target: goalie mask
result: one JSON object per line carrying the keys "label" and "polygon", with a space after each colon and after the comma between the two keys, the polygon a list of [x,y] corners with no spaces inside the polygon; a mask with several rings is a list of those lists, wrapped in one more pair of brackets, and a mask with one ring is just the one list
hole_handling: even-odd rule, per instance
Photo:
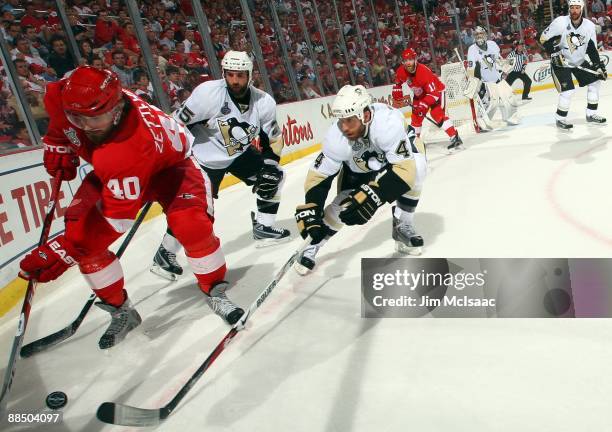
{"label": "goalie mask", "polygon": [[473,35],[474,33],[474,38],[475,42],[479,48],[484,49],[486,49],[487,41],[488,36],[486,31],[483,27],[479,26],[477,26],[474,30]]}

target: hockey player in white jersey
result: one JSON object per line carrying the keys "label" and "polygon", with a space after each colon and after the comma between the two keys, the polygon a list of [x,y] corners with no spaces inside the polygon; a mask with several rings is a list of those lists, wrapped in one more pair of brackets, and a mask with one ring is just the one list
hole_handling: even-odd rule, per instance
{"label": "hockey player in white jersey", "polygon": [[[552,77],[559,95],[556,117],[556,124],[558,128],[566,130],[570,129],[574,126],[566,120],[571,102],[571,97],[575,90],[573,79],[575,77],[580,87],[587,86],[587,98],[586,119],[587,123],[602,124],[606,122],[605,118],[597,114],[601,81],[607,79],[607,72],[597,50],[596,31],[594,23],[582,17],[584,6],[583,0],[569,0],[569,15],[557,17],[542,33],[540,40],[551,57]],[[591,62],[586,61],[587,54]]]}
{"label": "hockey player in white jersey", "polygon": [[[221,62],[224,78],[206,82],[196,87],[190,96],[173,115],[175,119],[185,124],[195,137],[193,154],[203,170],[213,197],[217,198],[220,184],[226,172],[232,174],[254,189],[257,211],[251,213],[253,235],[257,247],[281,242],[289,239],[290,234],[288,230],[274,227],[280,201],[280,191],[285,174],[279,164],[283,143],[280,129],[276,119],[276,103],[270,95],[252,86],[253,64],[247,53],[239,51],[228,51]],[[173,281],[183,272],[176,260],[176,253],[181,247],[169,230],[156,253],[151,271]],[[261,151],[255,146],[258,140]]]}
{"label": "hockey player in white jersey", "polygon": [[[406,126],[405,119],[400,111],[382,103],[372,103],[371,97],[362,85],[346,85],[340,89],[332,105],[332,115],[338,119],[329,129],[324,138],[322,151],[317,157],[309,171],[305,183],[305,204],[297,207],[295,217],[302,237],[310,236],[312,242],[299,257],[295,265],[296,272],[304,275],[314,268],[316,255],[322,246],[344,225],[362,225],[367,223],[378,209],[386,203],[396,202],[392,209],[392,234],[399,252],[419,255],[424,242],[414,229],[414,215],[427,169],[423,143],[417,136],[412,126]],[[339,174],[338,194],[328,206],[323,209],[334,177]]]}
{"label": "hockey player in white jersey", "polygon": [[482,101],[488,117],[492,119],[497,109],[501,111],[503,121],[515,125],[519,123],[517,108],[519,104],[511,88],[502,77],[502,73],[508,73],[512,68],[512,63],[501,56],[500,49],[496,42],[488,39],[485,29],[479,26],[473,31],[475,43],[468,48],[468,73],[471,77],[466,92],[466,96],[472,99],[478,95]]}

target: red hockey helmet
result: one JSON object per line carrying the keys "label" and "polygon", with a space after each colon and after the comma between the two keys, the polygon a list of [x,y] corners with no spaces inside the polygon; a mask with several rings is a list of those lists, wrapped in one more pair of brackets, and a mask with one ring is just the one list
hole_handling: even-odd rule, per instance
{"label": "red hockey helmet", "polygon": [[417,54],[414,49],[410,48],[406,48],[402,53],[402,58],[405,62],[405,60],[410,60],[415,59],[417,58]]}
{"label": "red hockey helmet", "polygon": [[105,69],[101,70],[88,66],[80,66],[68,78],[62,90],[61,96],[63,108],[69,121],[80,129],[95,130],[103,129],[115,120],[118,112],[117,108],[122,100],[122,89],[120,80],[114,72]]}

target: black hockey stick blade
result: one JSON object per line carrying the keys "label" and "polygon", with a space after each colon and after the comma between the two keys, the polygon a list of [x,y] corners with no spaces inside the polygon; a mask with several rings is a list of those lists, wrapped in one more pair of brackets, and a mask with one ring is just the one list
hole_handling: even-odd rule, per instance
{"label": "black hockey stick blade", "polygon": [[104,402],[99,407],[97,411],[97,416],[100,421],[111,424],[137,427],[156,426],[170,414],[170,410],[164,407],[157,409],[145,409],[109,402]]}
{"label": "black hockey stick blade", "polygon": [[91,294],[89,298],[76,319],[66,327],[52,334],[32,342],[22,347],[20,354],[22,358],[26,358],[45,350],[71,337],[77,331],[94,302],[96,298],[96,294]]}

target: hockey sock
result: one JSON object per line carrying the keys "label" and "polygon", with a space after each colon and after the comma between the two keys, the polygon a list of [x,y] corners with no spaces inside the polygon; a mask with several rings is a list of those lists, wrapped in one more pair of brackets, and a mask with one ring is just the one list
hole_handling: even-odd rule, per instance
{"label": "hockey sock", "polygon": [[257,198],[257,204],[256,221],[261,224],[265,226],[271,226],[275,223],[277,214],[279,209],[280,203],[276,202],[265,201]]}
{"label": "hockey sock", "polygon": [[79,267],[88,284],[100,299],[106,303],[116,307],[121,306],[127,297],[124,288],[124,278],[122,268],[120,263],[116,256],[110,251],[106,251],[101,254],[96,256],[83,258],[79,263]]}
{"label": "hockey sock", "polygon": [[416,207],[412,207],[412,208],[408,210],[402,209],[398,206],[396,206],[394,212],[394,216],[395,218],[412,225],[414,223],[414,219],[415,211]]}
{"label": "hockey sock", "polygon": [[443,129],[448,136],[452,138],[453,137],[457,135],[457,131],[455,127],[453,125],[451,120],[447,119],[443,122],[442,127]]}
{"label": "hockey sock", "polygon": [[177,254],[183,246],[179,242],[174,236],[174,235],[168,227],[167,232],[162,241],[162,247],[173,254]]}

